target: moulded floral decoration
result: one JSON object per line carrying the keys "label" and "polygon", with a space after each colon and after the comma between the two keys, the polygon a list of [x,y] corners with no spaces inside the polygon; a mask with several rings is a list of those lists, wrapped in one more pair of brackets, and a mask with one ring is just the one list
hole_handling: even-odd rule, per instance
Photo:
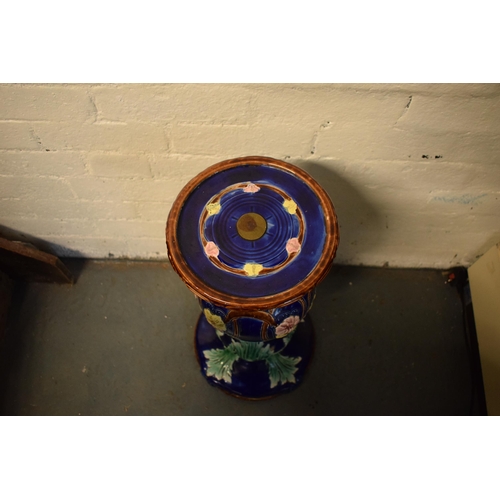
{"label": "moulded floral decoration", "polygon": [[260,264],[254,263],[248,263],[244,265],[243,269],[248,276],[257,276],[263,268],[264,267]]}
{"label": "moulded floral decoration", "polygon": [[207,360],[206,375],[225,382],[231,385],[234,364],[241,360],[250,362],[263,361],[266,363],[268,371],[270,388],[272,389],[278,385],[297,382],[295,376],[302,358],[285,356],[280,353],[275,353],[272,347],[261,342],[249,342],[243,341],[237,342],[233,342],[221,349],[212,349],[203,351],[204,356]]}
{"label": "moulded floral decoration", "polygon": [[298,238],[292,238],[287,241],[286,246],[286,250],[289,254],[293,253],[297,253],[300,251],[301,245],[298,240]]}
{"label": "moulded floral decoration", "polygon": [[297,204],[292,200],[290,199],[284,201],[283,206],[288,213],[292,214],[292,215],[296,213],[297,208]]}
{"label": "moulded floral decoration", "polygon": [[220,203],[211,203],[206,205],[206,209],[209,215],[214,215],[220,212],[221,207]]}
{"label": "moulded floral decoration", "polygon": [[223,320],[220,316],[216,314],[212,314],[209,309],[205,308],[203,311],[206,318],[209,324],[215,328],[217,330],[222,331],[222,332],[226,330],[226,326]]}
{"label": "moulded floral decoration", "polygon": [[219,253],[219,249],[215,243],[211,241],[210,241],[205,245],[204,250],[207,256],[212,257],[218,257]]}
{"label": "moulded floral decoration", "polygon": [[290,316],[283,321],[276,329],[276,338],[280,338],[284,337],[296,329],[297,326],[300,321],[300,316]]}
{"label": "moulded floral decoration", "polygon": [[244,192],[249,193],[255,193],[259,191],[260,189],[261,188],[251,182],[249,182],[243,189]]}

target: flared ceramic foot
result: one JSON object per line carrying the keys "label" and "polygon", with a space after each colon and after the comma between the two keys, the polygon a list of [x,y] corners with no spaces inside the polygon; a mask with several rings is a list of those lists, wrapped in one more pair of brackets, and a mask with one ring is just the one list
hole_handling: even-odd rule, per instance
{"label": "flared ceramic foot", "polygon": [[195,338],[195,349],[202,373],[209,383],[234,396],[249,399],[266,399],[295,389],[302,381],[313,352],[314,333],[312,323],[308,316],[297,327],[294,333],[285,338],[278,350],[277,344],[272,342],[247,342],[235,340],[219,332],[206,321],[205,315],[201,313],[196,327]]}

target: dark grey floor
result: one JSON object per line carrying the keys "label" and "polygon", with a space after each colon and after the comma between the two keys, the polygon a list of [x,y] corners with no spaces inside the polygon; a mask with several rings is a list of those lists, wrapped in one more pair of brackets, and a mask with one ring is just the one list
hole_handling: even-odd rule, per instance
{"label": "dark grey floor", "polygon": [[200,374],[193,349],[193,333],[199,311],[197,302],[167,263],[72,260],[67,263],[79,276],[76,285],[18,284],[14,294],[8,330],[1,352],[2,365],[0,399],[3,414],[13,415],[471,415],[471,374],[462,316],[462,305],[456,289],[445,283],[447,278],[440,271],[383,269],[336,266],[320,286],[311,315],[316,331],[315,356],[303,384],[294,392],[266,401],[252,402],[236,399],[209,385]]}

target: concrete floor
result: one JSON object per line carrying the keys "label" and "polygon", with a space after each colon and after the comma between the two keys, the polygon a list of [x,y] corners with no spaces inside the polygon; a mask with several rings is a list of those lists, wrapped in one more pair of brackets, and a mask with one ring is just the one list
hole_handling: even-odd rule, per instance
{"label": "concrete floor", "polygon": [[199,371],[193,348],[193,331],[200,311],[194,297],[167,263],[67,260],[67,265],[79,277],[75,286],[18,282],[15,288],[7,333],[1,352],[2,364],[0,394],[1,412],[6,415],[465,415],[473,413],[471,373],[460,298],[440,271],[349,267],[336,266],[320,286],[311,316],[316,332],[316,351],[305,381],[297,390],[267,401],[253,402],[236,399],[209,385]]}

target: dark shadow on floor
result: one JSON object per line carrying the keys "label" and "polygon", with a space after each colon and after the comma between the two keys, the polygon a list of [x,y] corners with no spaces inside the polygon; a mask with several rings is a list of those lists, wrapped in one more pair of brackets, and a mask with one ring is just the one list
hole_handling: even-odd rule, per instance
{"label": "dark shadow on floor", "polygon": [[[16,394],[8,394],[11,385],[9,381],[11,374],[20,363],[23,356],[27,354],[25,343],[26,330],[22,326],[22,315],[25,314],[22,307],[28,284],[27,282],[21,281],[14,281],[13,285],[10,309],[8,315],[6,328],[3,337],[0,342],[0,409],[7,400],[15,406]],[[39,313],[36,309],[36,299],[35,297],[30,305],[31,309],[28,314],[35,315]],[[18,414],[15,408],[13,414]]]}
{"label": "dark shadow on floor", "polygon": [[[74,287],[37,283],[21,285],[16,289],[7,344],[2,351],[3,368],[1,394],[2,414],[14,415],[465,415],[473,413],[470,361],[464,333],[462,304],[457,290],[450,286],[442,272],[434,270],[405,270],[335,266],[319,288],[311,316],[316,332],[315,354],[303,384],[294,391],[268,401],[250,402],[230,397],[207,383],[200,373],[193,350],[194,327],[200,313],[197,301],[168,264],[152,262],[87,261]],[[65,261],[70,268],[82,263]]]}

